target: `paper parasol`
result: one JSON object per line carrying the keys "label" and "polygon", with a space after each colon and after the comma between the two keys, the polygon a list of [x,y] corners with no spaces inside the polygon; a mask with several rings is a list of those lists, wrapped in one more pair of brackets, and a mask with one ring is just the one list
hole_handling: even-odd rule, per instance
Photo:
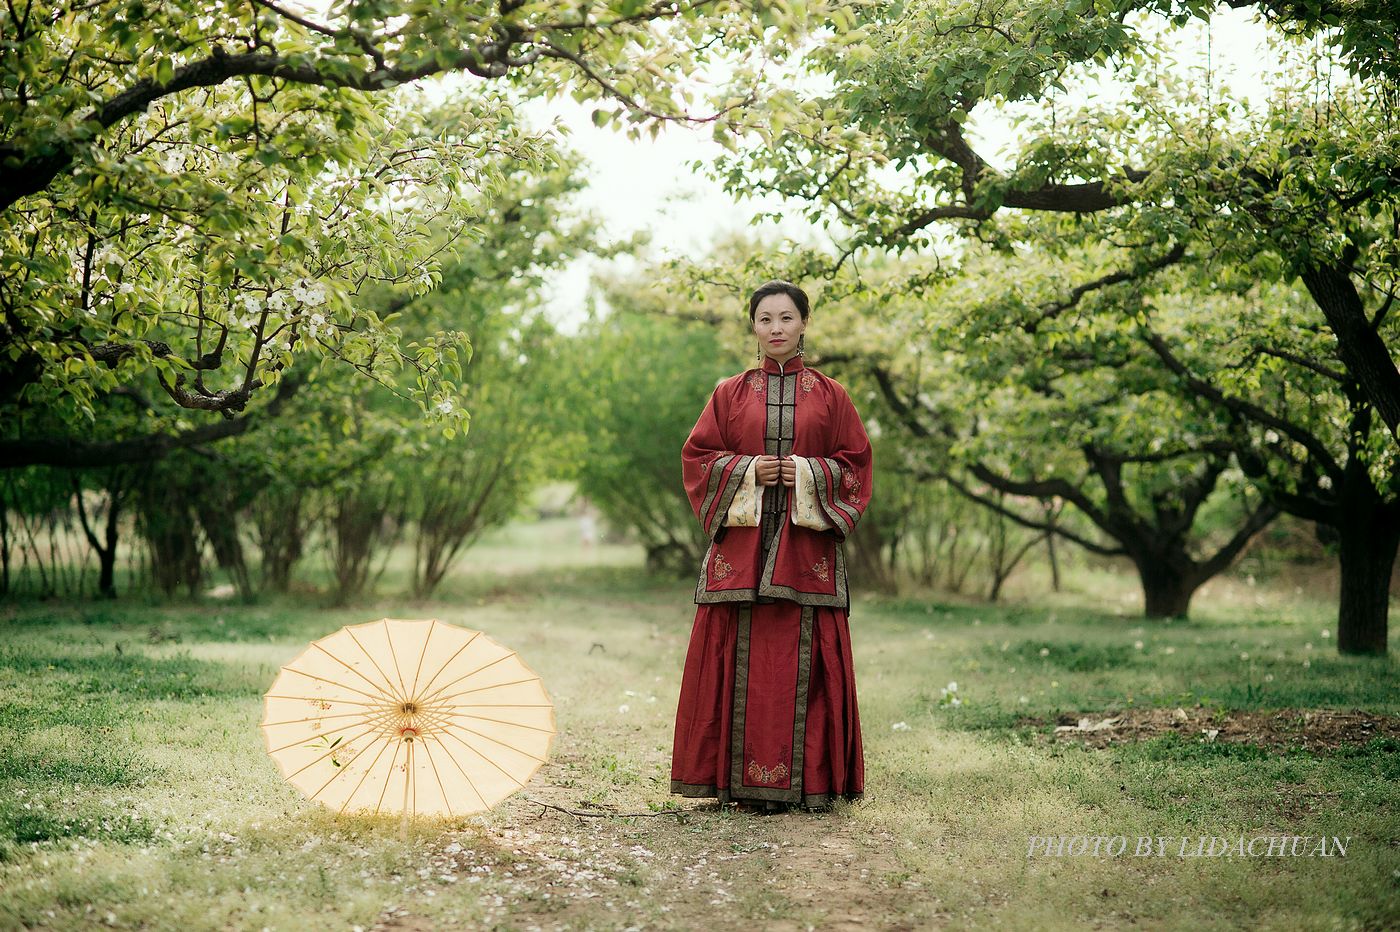
{"label": "paper parasol", "polygon": [[346,627],[315,642],[281,670],[265,697],[265,715],[261,727],[269,753],[286,779],[310,798],[338,811],[459,816],[488,809],[518,789],[545,763],[556,730],[553,707],[540,678],[514,653],[480,632],[432,620],[383,620]]}

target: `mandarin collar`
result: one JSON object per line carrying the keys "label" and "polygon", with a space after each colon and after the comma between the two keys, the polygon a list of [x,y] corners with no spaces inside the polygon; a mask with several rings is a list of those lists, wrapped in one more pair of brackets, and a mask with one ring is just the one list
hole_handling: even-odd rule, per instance
{"label": "mandarin collar", "polygon": [[795,355],[782,366],[769,355],[765,354],[762,366],[763,371],[775,374],[791,374],[799,371],[805,367],[802,355]]}

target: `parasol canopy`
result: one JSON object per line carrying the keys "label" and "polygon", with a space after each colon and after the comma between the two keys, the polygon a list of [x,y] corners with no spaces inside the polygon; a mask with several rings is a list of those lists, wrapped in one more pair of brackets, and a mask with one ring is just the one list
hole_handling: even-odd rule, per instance
{"label": "parasol canopy", "polygon": [[553,707],[541,680],[515,653],[481,632],[432,620],[385,619],[346,627],[315,642],[282,669],[265,696],[265,713],[261,728],[269,753],[285,778],[308,797],[338,811],[458,816],[486,810],[521,788],[546,760],[556,731]]}

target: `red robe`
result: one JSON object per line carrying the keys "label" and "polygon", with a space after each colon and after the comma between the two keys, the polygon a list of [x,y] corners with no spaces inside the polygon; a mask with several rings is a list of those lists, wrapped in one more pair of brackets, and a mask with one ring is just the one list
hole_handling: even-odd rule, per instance
{"label": "red robe", "polygon": [[[847,612],[849,607],[843,540],[854,529],[869,500],[872,481],[872,451],[860,418],[843,386],[794,357],[782,366],[766,356],[763,365],[720,382],[682,449],[683,479],[691,504],[710,540],[696,588],[697,611],[682,677],[673,746],[671,792],[682,795],[823,805],[840,796],[851,800],[863,796],[864,766]],[[762,454],[795,457],[804,480],[797,486],[754,486],[751,463]]]}

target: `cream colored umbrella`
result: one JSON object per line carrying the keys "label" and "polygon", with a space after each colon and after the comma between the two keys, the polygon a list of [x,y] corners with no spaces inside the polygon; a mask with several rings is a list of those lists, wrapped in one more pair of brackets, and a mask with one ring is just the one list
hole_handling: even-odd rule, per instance
{"label": "cream colored umbrella", "polygon": [[269,753],[287,780],[310,798],[338,811],[458,816],[487,810],[523,786],[546,760],[556,731],[553,707],[540,678],[514,653],[480,632],[432,620],[382,620],[346,627],[315,642],[281,671],[265,696],[265,715],[261,727]]}

